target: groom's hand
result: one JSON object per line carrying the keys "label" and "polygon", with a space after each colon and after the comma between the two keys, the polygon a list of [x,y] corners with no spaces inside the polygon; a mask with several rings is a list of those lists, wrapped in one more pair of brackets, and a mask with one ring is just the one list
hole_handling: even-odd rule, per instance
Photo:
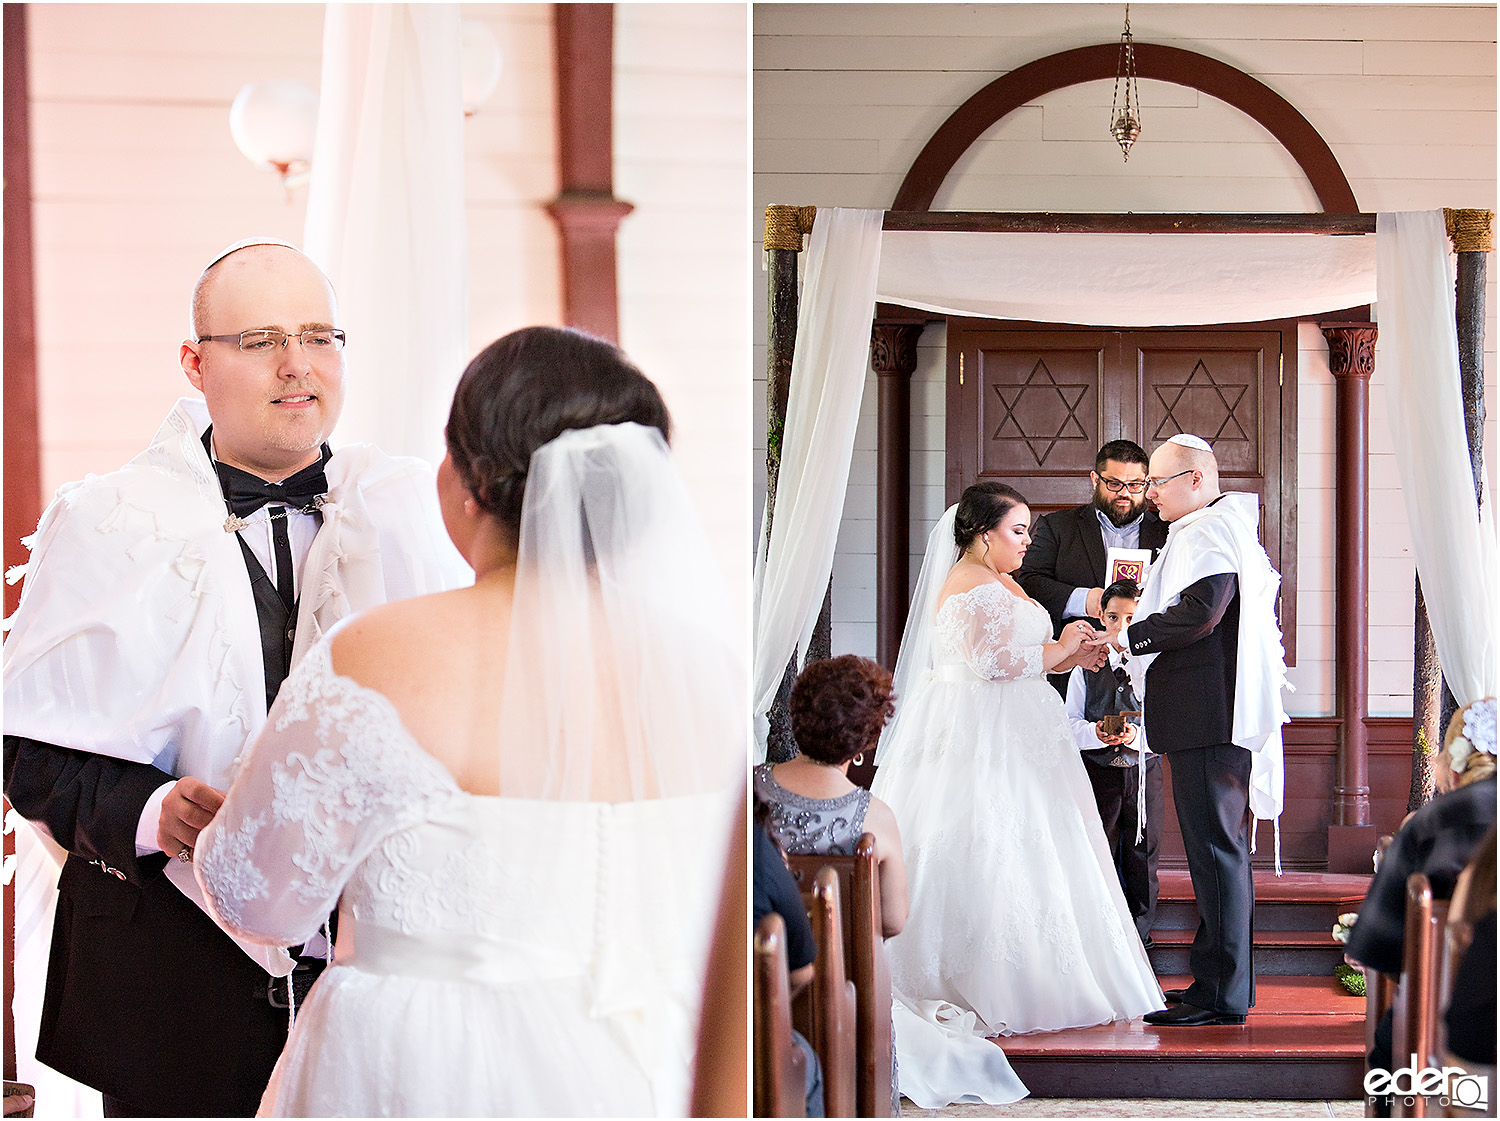
{"label": "groom's hand", "polygon": [[225,793],[192,776],[180,778],[163,799],[158,834],[158,843],[164,853],[175,858],[186,849],[190,857],[200,832],[212,819],[224,801]]}

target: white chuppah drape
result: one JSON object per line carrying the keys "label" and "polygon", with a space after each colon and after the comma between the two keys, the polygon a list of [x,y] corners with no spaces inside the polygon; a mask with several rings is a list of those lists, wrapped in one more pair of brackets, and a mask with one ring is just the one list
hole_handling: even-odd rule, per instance
{"label": "white chuppah drape", "polygon": [[467,256],[464,202],[461,36],[458,4],[330,4],[326,6],[319,117],[304,236],[304,250],[326,271],[338,295],[341,323],[348,333],[347,355],[350,378],[337,440],[373,442],[390,454],[418,455],[436,464],[443,452],[442,433],[452,395],[467,356]]}
{"label": "white chuppah drape", "polygon": [[1492,501],[1480,511],[1474,491],[1464,423],[1455,327],[1455,290],[1444,217],[1441,211],[1382,214],[1378,215],[1379,272],[1377,366],[1386,381],[1389,416],[1416,565],[1444,676],[1460,706],[1497,693],[1500,659],[1496,636],[1500,623],[1500,601],[1494,580],[1500,563]]}
{"label": "white chuppah drape", "polygon": [[881,250],[879,300],[932,311],[993,318],[1136,327],[1260,321],[1367,304],[1375,298],[1375,248],[1369,236],[1192,233],[1156,234],[999,233],[887,231]]}
{"label": "white chuppah drape", "polygon": [[818,209],[806,260],[778,481],[769,539],[763,522],[755,572],[753,693],[758,757],[764,760],[767,731],[765,719],[791,656],[797,651],[799,667],[829,583],[868,361],[869,336],[881,250],[882,210]]}

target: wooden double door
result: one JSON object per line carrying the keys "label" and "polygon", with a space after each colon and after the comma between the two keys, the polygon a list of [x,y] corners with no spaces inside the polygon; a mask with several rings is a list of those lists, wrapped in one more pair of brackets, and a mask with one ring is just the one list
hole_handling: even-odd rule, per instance
{"label": "wooden double door", "polygon": [[1256,493],[1261,503],[1261,540],[1283,579],[1280,611],[1289,664],[1295,660],[1297,323],[1293,321],[1191,328],[1108,329],[956,318],[948,320],[947,354],[946,491],[950,505],[974,481],[989,478],[1007,482],[1028,498],[1034,516],[1090,500],[1089,474],[1098,448],[1112,439],[1129,438],[1149,451],[1176,433],[1189,432],[1207,439],[1215,451],[1223,489]]}

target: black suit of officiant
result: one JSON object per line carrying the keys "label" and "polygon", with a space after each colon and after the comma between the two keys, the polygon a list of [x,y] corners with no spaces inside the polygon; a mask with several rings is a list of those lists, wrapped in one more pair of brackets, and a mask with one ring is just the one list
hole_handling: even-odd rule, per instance
{"label": "black suit of officiant", "polygon": [[1254,892],[1249,849],[1249,790],[1252,753],[1232,743],[1240,606],[1237,577],[1231,573],[1208,577],[1187,587],[1175,605],[1148,617],[1137,617],[1125,632],[1131,655],[1158,654],[1146,673],[1145,718],[1152,750],[1170,756],[1174,802],[1187,856],[1200,922],[1190,953],[1193,983],[1183,997],[1187,1004],[1221,1013],[1244,1015],[1254,1003],[1255,990],[1252,948]]}
{"label": "black suit of officiant", "polygon": [[[36,1055],[41,1062],[104,1093],[106,1116],[253,1116],[287,1036],[286,981],[274,981],[166,877],[167,854],[136,855],[135,838],[143,809],[155,790],[176,777],[153,766],[7,735],[4,739],[5,794],[25,819],[42,824],[68,855],[59,880],[49,966]],[[297,612],[241,541],[259,625],[268,709],[288,672]],[[298,998],[322,966],[304,958],[297,973]]]}
{"label": "black suit of officiant", "polygon": [[[1092,758],[1085,756],[1085,764],[1122,888],[1143,943],[1150,938],[1158,898],[1158,864],[1164,806],[1164,791],[1161,760],[1148,754],[1144,777],[1133,767],[1109,766],[1104,760],[1109,753],[1098,753]],[[1026,593],[1047,608],[1057,636],[1073,617],[1066,614],[1067,602],[1077,588],[1098,588],[1105,584],[1107,551],[1095,506],[1091,503],[1041,516],[1017,577]],[[1138,548],[1151,550],[1153,557],[1165,543],[1168,527],[1153,511],[1142,514]],[[1139,781],[1146,781],[1146,827],[1141,842],[1135,842],[1134,823]],[[1048,679],[1065,699],[1069,674],[1053,674]],[[1154,732],[1147,723],[1148,736],[1154,749]]]}

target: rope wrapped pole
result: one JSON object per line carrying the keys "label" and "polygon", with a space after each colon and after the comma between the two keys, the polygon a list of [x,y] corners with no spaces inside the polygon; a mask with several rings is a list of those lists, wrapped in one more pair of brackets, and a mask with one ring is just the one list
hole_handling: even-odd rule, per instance
{"label": "rope wrapped pole", "polygon": [[[768,277],[767,421],[766,535],[769,540],[778,482],[798,315],[797,257],[803,248],[804,236],[811,231],[817,208],[809,206],[767,205],[763,243]],[[789,664],[770,711],[767,756],[769,762],[784,762],[798,753],[790,726],[788,703],[795,672],[795,656]],[[831,610],[831,586],[813,640],[814,646]]]}

